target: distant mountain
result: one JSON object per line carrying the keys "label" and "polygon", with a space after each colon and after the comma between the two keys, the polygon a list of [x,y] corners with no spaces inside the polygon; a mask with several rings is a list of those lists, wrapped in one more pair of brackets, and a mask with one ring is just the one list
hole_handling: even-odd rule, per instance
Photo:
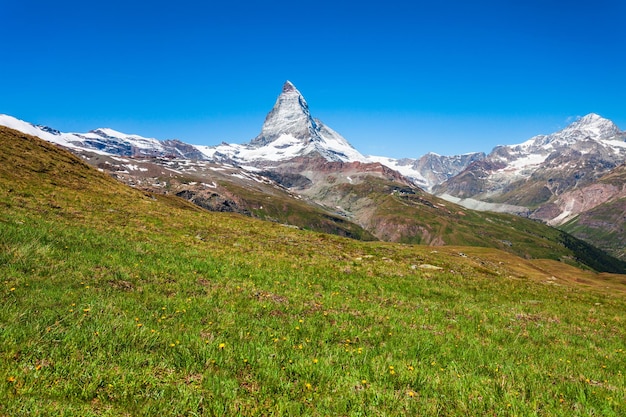
{"label": "distant mountain", "polygon": [[290,81],[286,81],[272,109],[268,114],[259,135],[248,143],[240,144],[223,143],[215,146],[191,145],[178,140],[159,140],[121,132],[108,128],[100,128],[84,133],[64,133],[50,127],[32,124],[7,115],[0,115],[0,124],[77,151],[81,150],[125,157],[165,157],[195,160],[203,160],[240,166],[255,170],[275,166],[277,162],[286,161],[300,157],[320,157],[325,160],[335,162],[377,163],[399,172],[415,184],[427,190],[459,173],[474,161],[484,158],[485,153],[475,153],[451,156],[445,156],[429,153],[417,159],[406,158],[398,159],[380,156],[364,156],[339,134],[311,115],[308,104],[303,96]]}
{"label": "distant mountain", "polygon": [[622,132],[614,123],[595,114],[589,114],[562,130],[553,134],[536,136],[519,145],[498,146],[485,158],[473,163],[460,173],[432,189],[434,193],[450,200],[464,203],[464,199],[477,200],[493,204],[494,210],[500,204],[528,209],[529,215],[555,225],[561,224],[580,213],[560,207],[549,211],[540,209],[547,204],[553,203],[566,192],[589,185],[626,161],[626,132]]}
{"label": "distant mountain", "polygon": [[378,156],[369,156],[368,160],[379,162],[384,165],[398,171],[425,190],[430,191],[435,186],[442,183],[456,175],[473,163],[484,159],[486,155],[482,152],[478,152],[459,155],[447,156],[443,156],[431,152],[417,159],[407,158],[397,159]]}
{"label": "distant mountain", "polygon": [[73,150],[87,150],[106,154],[132,157],[141,156],[165,156],[192,159],[204,159],[204,155],[195,147],[178,140],[168,140],[162,141],[152,138],[147,138],[137,135],[131,135],[119,132],[109,128],[98,128],[86,133],[64,133],[50,127],[31,124],[7,115],[0,114],[0,125],[12,128]]}
{"label": "distant mountain", "polygon": [[593,113],[581,118],[565,128],[553,134],[536,136],[519,145],[498,146],[486,157],[469,165],[465,170],[432,189],[435,194],[469,208],[514,213],[537,219],[571,232],[575,235],[603,248],[610,249],[615,256],[626,259],[626,255],[619,243],[626,241],[626,217],[622,216],[626,184],[626,177],[617,174],[626,162],[626,132],[622,131],[611,121]]}

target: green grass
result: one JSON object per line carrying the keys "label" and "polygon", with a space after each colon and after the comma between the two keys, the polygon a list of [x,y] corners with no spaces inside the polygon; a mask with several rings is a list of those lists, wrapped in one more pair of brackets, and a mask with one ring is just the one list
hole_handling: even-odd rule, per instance
{"label": "green grass", "polygon": [[[71,156],[39,142],[11,137],[3,142],[0,168],[0,415],[120,416],[245,415],[379,415],[620,416],[626,411],[626,287],[619,275],[600,275],[551,261],[531,261],[489,248],[431,247],[357,241],[299,230],[229,214],[206,213],[178,199],[147,195],[123,186],[75,162]],[[9,151],[18,144],[32,157],[20,160]]]}

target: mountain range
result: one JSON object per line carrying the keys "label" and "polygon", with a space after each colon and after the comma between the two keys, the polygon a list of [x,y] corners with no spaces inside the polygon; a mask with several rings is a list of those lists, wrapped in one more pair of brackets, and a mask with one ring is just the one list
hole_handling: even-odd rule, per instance
{"label": "mountain range", "polygon": [[[610,121],[591,113],[558,132],[537,136],[521,144],[497,146],[488,154],[480,152],[453,156],[443,156],[431,153],[414,160],[362,155],[342,136],[311,115],[308,104],[293,83],[286,81],[258,136],[245,144],[222,144],[215,146],[195,146],[176,140],[160,140],[122,133],[108,128],[99,128],[86,133],[63,133],[50,127],[34,125],[6,115],[0,115],[0,124],[67,148],[95,167],[135,187],[180,196],[210,210],[236,212],[278,222],[359,238],[430,244],[469,244],[493,246],[527,256],[536,256],[528,246],[519,244],[501,228],[502,224],[524,222],[518,229],[531,230],[532,221],[490,212],[512,213],[560,227],[624,260],[626,189],[623,172],[626,159],[626,134]],[[481,224],[499,224],[499,228],[476,230],[477,218]],[[488,210],[480,215],[469,209]]]}
{"label": "mountain range", "polygon": [[[595,114],[588,114],[556,133],[536,136],[521,144],[496,147],[485,157],[471,164],[458,174],[433,187],[433,192],[445,199],[473,208],[507,212],[523,215],[569,231],[611,252],[622,259],[626,258],[625,204],[626,190],[623,173],[626,160],[626,132],[620,130],[614,123]],[[607,212],[612,214],[610,221],[606,217]]]}
{"label": "mountain range", "polygon": [[273,108],[268,114],[259,135],[246,144],[231,144],[225,143],[215,146],[192,145],[176,140],[161,140],[123,133],[109,128],[98,128],[86,133],[64,133],[47,126],[35,125],[7,115],[0,115],[0,124],[77,151],[90,151],[103,154],[131,157],[164,157],[227,163],[253,170],[298,157],[316,155],[330,162],[346,162],[379,163],[399,172],[420,187],[427,190],[456,174],[473,162],[486,156],[481,152],[455,156],[443,156],[430,153],[418,159],[405,158],[398,159],[376,156],[365,156],[355,149],[346,139],[319,120],[312,117],[306,100],[291,82],[287,81]]}

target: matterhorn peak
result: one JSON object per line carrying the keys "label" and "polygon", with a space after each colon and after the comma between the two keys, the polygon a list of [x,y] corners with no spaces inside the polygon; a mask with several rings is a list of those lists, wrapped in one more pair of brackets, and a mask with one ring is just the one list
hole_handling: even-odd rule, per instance
{"label": "matterhorn peak", "polygon": [[274,141],[284,135],[290,135],[296,139],[305,140],[309,138],[315,130],[316,124],[310,114],[307,102],[302,95],[290,81],[286,81],[284,85],[281,93],[278,97],[272,109],[268,114],[263,125],[261,133],[254,139],[252,140],[251,144],[257,146],[263,146]]}
{"label": "matterhorn peak", "polygon": [[283,158],[316,154],[333,161],[363,161],[367,159],[357,151],[339,134],[312,117],[306,100],[292,82],[286,81],[272,109],[267,115],[260,134],[250,142],[249,146],[254,149],[256,154],[263,152],[268,154],[273,153],[279,153]]}

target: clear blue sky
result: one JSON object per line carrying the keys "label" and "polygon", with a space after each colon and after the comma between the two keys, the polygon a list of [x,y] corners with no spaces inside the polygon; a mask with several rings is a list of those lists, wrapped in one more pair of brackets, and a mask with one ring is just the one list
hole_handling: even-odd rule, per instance
{"label": "clear blue sky", "polygon": [[476,151],[489,151],[494,145],[519,143],[534,135],[556,131],[577,117],[594,111],[626,129],[626,2],[622,0],[597,0],[589,2],[538,0],[484,1],[292,1],[68,1],[0,0],[0,38],[3,42],[0,63],[0,112],[37,124],[45,124],[63,131],[84,132],[101,126],[160,139],[178,138],[192,144],[245,143],[257,135],[285,80],[291,80],[305,96],[313,114],[348,139],[362,153],[398,157],[417,157],[429,151],[447,155]]}

